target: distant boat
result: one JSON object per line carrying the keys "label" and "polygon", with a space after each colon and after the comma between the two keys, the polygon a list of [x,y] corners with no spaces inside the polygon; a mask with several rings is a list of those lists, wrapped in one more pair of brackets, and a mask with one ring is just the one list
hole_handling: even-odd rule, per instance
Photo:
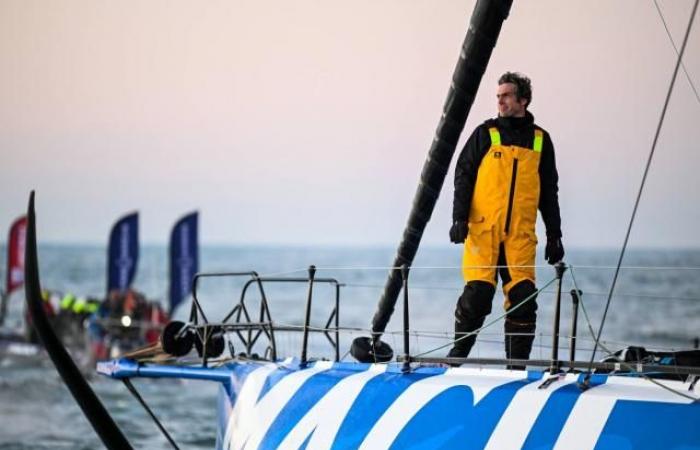
{"label": "distant boat", "polygon": [[[0,292],[0,356],[15,358],[41,358],[42,347],[32,322],[31,316],[27,313],[14,314],[15,326],[7,326],[8,310],[10,303],[10,295],[24,286],[24,260],[26,237],[27,220],[26,216],[21,216],[13,222],[9,233],[7,255],[7,272],[5,290]],[[85,345],[82,322],[75,327],[67,327],[64,319],[65,315],[60,314],[61,299],[59,293],[43,290],[41,294],[43,308],[52,325],[57,331],[63,342],[73,353],[76,358],[83,359],[80,353],[84,353]],[[86,299],[80,299],[79,304],[87,305]],[[84,311],[80,313],[83,319],[87,316]]]}
{"label": "distant boat", "polygon": [[[158,302],[148,300],[132,286],[137,271],[139,255],[138,224],[138,212],[132,212],[118,219],[111,228],[107,256],[107,296],[103,301],[69,293],[62,294],[44,290],[42,296],[46,312],[56,333],[73,355],[82,361],[101,359],[156,342],[165,323],[191,291],[191,281],[198,268],[198,212],[193,212],[179,219],[171,231],[168,254],[170,278],[168,294],[169,304],[166,312]],[[24,260],[27,220],[25,215],[14,221],[10,229],[8,242],[6,288],[0,292],[0,356],[38,356],[41,352],[41,347],[28,315],[22,315],[22,328],[11,329],[1,326],[7,314],[10,295],[24,286]],[[92,358],[86,358],[83,354],[89,346]],[[86,334],[86,321],[92,334]]]}
{"label": "distant boat", "polygon": [[138,264],[138,213],[133,213],[125,216],[116,222],[110,234],[110,243],[108,252],[107,289],[107,296],[98,309],[89,320],[90,347],[95,360],[102,360],[111,357],[116,357],[126,352],[143,346],[155,344],[163,328],[180,303],[184,300],[191,290],[191,280],[198,268],[198,214],[194,212],[180,219],[175,225],[171,233],[169,249],[169,264],[170,282],[168,295],[169,303],[167,311],[163,309],[158,301],[149,300],[142,294],[132,287]]}

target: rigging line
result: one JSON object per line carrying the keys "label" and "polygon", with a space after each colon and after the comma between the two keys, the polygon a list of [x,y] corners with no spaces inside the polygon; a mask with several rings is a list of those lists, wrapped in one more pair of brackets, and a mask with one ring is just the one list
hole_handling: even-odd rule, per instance
{"label": "rigging line", "polygon": [[[316,266],[317,272],[323,270],[353,271],[368,270],[400,270],[402,267],[378,266]],[[690,271],[700,271],[700,266],[620,266],[620,270],[647,270],[654,271],[667,270]],[[482,265],[468,266],[472,268],[487,268],[485,269],[512,267],[519,268],[533,268],[537,269],[550,268],[551,266],[547,264],[541,265],[511,265],[507,266],[491,265]],[[282,276],[308,272],[308,267],[298,269],[259,274],[259,278]],[[415,270],[461,270],[464,266],[412,266],[408,269]],[[595,270],[612,269],[617,269],[617,266],[604,266],[578,265],[579,269]]]}
{"label": "rigging line", "polygon": [[[591,335],[590,341],[596,342],[596,336],[592,326],[592,321],[591,321],[586,308],[584,300],[584,293],[579,298],[580,303],[589,332]],[[614,352],[611,351],[602,344],[609,345],[629,346],[629,343],[612,341],[598,341],[601,342],[600,347],[609,354],[606,356],[614,356]],[[573,284],[574,284],[574,289],[579,290],[577,284],[573,267],[569,266]],[[674,351],[672,347],[661,348],[659,347],[654,347],[658,349]],[[579,336],[576,340],[589,340],[589,338],[584,338]],[[592,351],[592,349],[584,349],[587,351]]]}
{"label": "rigging line", "polygon": [[[620,266],[619,265],[619,269],[630,270],[648,270],[652,271],[671,270],[696,271],[700,270],[700,266]],[[581,265],[577,265],[578,269],[596,270],[609,269],[617,269],[618,266],[601,266]]]}
{"label": "rigging line", "polygon": [[[418,338],[433,339],[443,339],[453,341],[452,332],[430,331],[415,331],[410,332],[411,336]],[[481,343],[503,343],[500,340],[484,339],[484,336],[501,337],[505,334],[499,332],[487,333],[483,331],[479,333],[479,338]],[[601,348],[611,354],[614,353],[602,345],[608,346],[612,345],[629,347],[630,343],[622,342],[603,340],[601,342]],[[577,336],[577,343],[588,342],[593,343],[594,339],[592,338]],[[670,352],[677,351],[677,348],[671,347],[655,347],[656,350],[668,351]],[[533,333],[507,333],[513,337],[519,335],[526,336],[531,336]],[[387,332],[386,334],[402,335],[404,331],[399,330]],[[581,347],[576,349],[584,352],[588,352],[592,351],[592,346],[585,348]],[[551,348],[551,344],[532,344],[541,348]],[[550,338],[553,335],[546,333],[539,333],[539,337]],[[559,337],[566,339],[573,337],[569,334],[564,334],[560,333]],[[560,349],[566,349],[568,345],[562,342],[559,346]]]}
{"label": "rigging line", "polygon": [[[354,270],[386,270],[393,271],[402,269],[402,267],[380,266],[332,266],[322,267],[316,266],[317,271],[324,270],[345,270],[349,271]],[[469,265],[468,268],[482,268],[486,269],[497,268],[548,268],[552,266],[548,265],[473,265]],[[464,268],[464,266],[410,266],[408,270],[460,270]]]}
{"label": "rigging line", "polygon": [[[587,326],[592,338],[595,342],[599,340],[599,338],[596,338],[596,334],[593,328],[592,323],[589,316],[583,300],[584,293],[578,287],[575,276],[574,271],[574,266],[569,266],[569,272],[573,282],[574,288],[577,292],[581,292],[579,299],[582,310],[583,311]],[[594,350],[593,356],[595,352]]]}
{"label": "rigging line", "polygon": [[122,380],[124,384],[127,388],[134,396],[147,412],[163,434],[169,442],[174,449],[179,450],[179,448],[175,442],[167,431],[144,400],[131,382],[130,378],[123,378]]}
{"label": "rigging line", "polygon": [[658,124],[656,130],[653,141],[635,203],[618,261],[611,286],[598,333],[587,372],[582,385],[587,387],[590,379],[598,341],[602,333],[607,315],[622,262],[629,239],[638,208],[645,183],[657,144],[660,132],[670,99],[680,65],[687,43],[697,9],[699,0],[695,0],[686,31],[679,55],[676,63]]}
{"label": "rigging line", "polygon": [[[617,293],[616,296],[618,297],[641,298],[663,300],[667,300],[692,301],[696,302],[700,301],[700,297],[676,296],[659,295],[652,294],[630,293]],[[586,293],[590,296],[607,296],[609,293],[597,292],[590,292],[590,291]],[[552,293],[555,291],[543,291],[546,293]]]}
{"label": "rigging line", "polygon": [[[666,32],[673,47],[678,56],[678,50],[673,39],[657,0],[653,0],[657,10]],[[692,89],[699,104],[700,102],[700,96],[686,68],[685,64],[681,61],[681,66]]]}
{"label": "rigging line", "polygon": [[[448,339],[452,342],[452,332],[423,330],[414,330],[409,332],[410,335],[418,337],[435,338],[443,338]],[[275,332],[294,332],[303,330],[304,326],[302,325],[280,322],[279,321],[278,326],[288,328],[285,330],[278,330]],[[371,329],[352,327],[338,327],[338,331],[350,334],[371,332]],[[308,329],[311,331],[326,332],[337,331],[334,327],[329,328],[309,326]],[[390,330],[385,332],[385,334],[401,336],[404,334],[404,330]],[[481,333],[481,335],[487,335],[500,336],[502,333]]]}
{"label": "rigging line", "polygon": [[632,373],[639,376],[645,380],[650,382],[656,385],[661,388],[666,390],[672,393],[691,400],[695,402],[699,400],[699,398],[694,397],[681,391],[668,386],[649,376],[646,373],[637,371],[634,365],[619,358],[619,356],[612,352],[608,349],[602,344],[599,346],[604,350],[608,352],[610,356],[616,359],[620,366],[624,367]]}
{"label": "rigging line", "polygon": [[[649,294],[618,292],[615,296],[619,297],[642,298],[655,299],[674,300],[693,301],[700,301],[700,297],[676,296],[659,295]],[[410,288],[416,290],[447,291],[457,291],[462,289],[462,287],[451,287],[427,285],[415,285]],[[358,283],[344,283],[345,287],[350,288],[367,288],[376,289],[383,288],[382,285]],[[587,291],[588,296],[607,296],[608,292],[593,292]],[[557,291],[551,290],[543,290],[542,293],[549,294],[553,294]]]}
{"label": "rigging line", "polygon": [[483,330],[493,325],[505,317],[510,313],[521,307],[537,296],[543,289],[551,285],[551,284],[558,279],[555,277],[548,282],[541,288],[529,296],[517,305],[476,330],[466,333],[459,338],[445,344],[415,355],[411,357],[421,357],[447,347],[478,333]]}
{"label": "rigging line", "polygon": [[[642,270],[657,271],[666,270],[689,271],[700,271],[700,266],[618,266],[622,270]],[[317,271],[322,270],[400,270],[402,267],[376,266],[333,266],[321,267],[317,266]],[[541,265],[470,265],[469,268],[488,268],[486,269],[511,267],[520,268],[533,268],[538,269],[551,268],[550,264],[543,264]],[[408,269],[415,270],[460,270],[464,268],[463,266],[412,266]],[[614,269],[618,269],[617,265],[611,266],[578,265],[579,269],[595,270]]]}
{"label": "rigging line", "polygon": [[[433,339],[444,339],[453,341],[452,332],[423,331],[410,332],[411,336],[418,338]],[[502,343],[502,340],[488,339],[484,339],[484,336],[501,337],[505,334],[499,332],[487,333],[483,331],[479,333],[480,343]],[[603,340],[602,343],[609,345],[628,346],[628,343]],[[577,337],[578,342],[594,342],[594,340],[586,337]],[[507,333],[511,336],[532,336],[532,333]],[[551,344],[532,344],[538,347],[545,348],[551,348]],[[403,331],[392,331],[385,334],[403,335]],[[543,333],[539,333],[539,336],[546,338],[552,337],[552,334]],[[671,351],[675,351],[675,348],[658,348],[654,347],[658,350]],[[560,333],[560,337],[568,339],[573,336],[567,334]],[[586,351],[592,351],[592,347],[588,348],[577,348],[577,350]],[[560,349],[564,349],[568,346],[562,342],[559,346]],[[608,351],[605,347],[604,350]]]}
{"label": "rigging line", "polygon": [[[411,286],[411,289],[416,290],[416,289],[420,290],[443,291],[449,291],[453,292],[455,291],[459,291],[463,289],[463,285],[459,286],[452,287],[438,286],[429,286],[431,285],[422,286]],[[371,284],[355,283],[345,283],[345,286],[349,288],[364,288],[379,289],[385,287],[382,285]]]}
{"label": "rigging line", "polygon": [[[614,353],[603,345],[603,343],[606,345],[610,344],[617,345],[630,345],[625,343],[620,342],[608,341],[597,341],[595,334],[592,327],[591,321],[588,315],[583,298],[583,293],[579,298],[580,302],[589,331],[594,342],[599,342],[602,349],[608,353],[607,357],[608,356],[617,357]],[[570,265],[570,271],[575,290],[578,290],[577,283],[575,277],[574,268]],[[664,350],[669,350],[673,351],[673,348],[664,348]],[[585,339],[583,338],[579,337],[576,339]]]}
{"label": "rigging line", "polygon": [[277,277],[295,274],[300,273],[308,273],[308,267],[303,267],[305,268],[302,268],[277,272],[261,274],[259,276],[260,278],[273,277]]}
{"label": "rigging line", "polygon": [[[611,356],[618,360],[622,365],[630,371],[637,374],[642,378],[673,394],[677,395],[695,402],[699,399],[664,384],[650,377],[646,374],[638,371],[630,364],[622,360],[597,339],[595,339],[595,343]],[[590,321],[583,305],[582,294],[580,300],[592,337],[595,338],[595,334],[592,328]],[[447,344],[419,354],[414,357],[420,357],[446,347],[452,343]],[[478,333],[481,329],[470,333],[458,339],[459,340],[463,339],[473,334]],[[536,344],[536,347],[543,348],[548,346]],[[486,325],[482,329],[492,325],[495,321]],[[566,346],[560,346],[560,350],[566,348]],[[576,285],[575,279],[572,274],[574,285]],[[485,341],[491,343],[495,343],[495,341]],[[590,351],[590,349],[582,349],[580,350]],[[527,302],[529,299],[528,297],[523,303]],[[606,345],[609,342],[604,341]],[[593,352],[595,352],[595,348],[594,346]],[[553,279],[550,283],[554,281]]]}

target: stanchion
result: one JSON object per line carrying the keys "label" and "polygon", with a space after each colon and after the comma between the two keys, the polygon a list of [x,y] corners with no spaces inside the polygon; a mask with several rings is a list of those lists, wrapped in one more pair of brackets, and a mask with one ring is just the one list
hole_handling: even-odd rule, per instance
{"label": "stanchion", "polygon": [[560,315],[561,297],[562,281],[563,275],[567,267],[564,263],[560,261],[554,266],[556,273],[557,285],[553,331],[552,355],[551,359],[550,372],[552,374],[558,373],[560,366],[560,362],[558,356],[559,335]]}
{"label": "stanchion", "polygon": [[316,270],[316,266],[311,265],[308,270],[309,276],[309,280],[308,293],[306,305],[305,318],[303,330],[303,336],[302,349],[300,361],[300,366],[304,367],[307,363],[307,351],[310,320],[313,289],[314,278]]}
{"label": "stanchion", "polygon": [[575,360],[576,344],[577,334],[577,321],[579,301],[582,294],[581,290],[572,289],[570,292],[572,299],[572,323],[571,327],[570,348],[570,363],[569,367],[573,368],[573,364]]}
{"label": "stanchion", "polygon": [[410,371],[410,354],[409,317],[409,308],[408,285],[408,278],[409,270],[408,265],[404,264],[401,268],[404,298],[403,311],[403,327],[404,361],[402,371],[406,372]]}

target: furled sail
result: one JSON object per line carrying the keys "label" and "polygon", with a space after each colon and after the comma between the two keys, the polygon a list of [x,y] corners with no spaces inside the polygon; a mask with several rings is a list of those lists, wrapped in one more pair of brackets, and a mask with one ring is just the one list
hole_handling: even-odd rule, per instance
{"label": "furled sail", "polygon": [[[412,208],[393,265],[396,269],[406,264],[410,267],[417,252],[424,229],[432,214],[460,136],[502,26],[510,11],[512,0],[479,0],[475,6],[457,65],[454,72],[447,97],[437,129],[421,174],[420,182],[413,200]],[[392,314],[402,285],[400,270],[391,270],[372,322],[372,334],[376,340],[383,333]]]}

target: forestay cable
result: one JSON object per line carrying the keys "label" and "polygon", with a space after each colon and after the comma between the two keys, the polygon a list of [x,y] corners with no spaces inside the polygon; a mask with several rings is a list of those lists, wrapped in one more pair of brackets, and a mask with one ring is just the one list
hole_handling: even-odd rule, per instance
{"label": "forestay cable", "polygon": [[[657,0],[653,0],[655,5],[666,32],[673,47],[677,55],[679,53],[663,15]],[[697,101],[700,103],[700,96],[684,64],[681,60],[681,66],[692,89],[695,95]]]}
{"label": "forestay cable", "polygon": [[636,199],[634,207],[629,223],[612,282],[600,326],[587,371],[586,376],[582,384],[584,388],[588,387],[596,352],[603,329],[616,284],[617,279],[627,246],[640,201],[643,190],[656,147],[665,116],[678,72],[687,43],[697,9],[700,0],[695,0],[681,48],[678,56],[659,121],[657,126],[652,145],[646,164],[643,176]]}

